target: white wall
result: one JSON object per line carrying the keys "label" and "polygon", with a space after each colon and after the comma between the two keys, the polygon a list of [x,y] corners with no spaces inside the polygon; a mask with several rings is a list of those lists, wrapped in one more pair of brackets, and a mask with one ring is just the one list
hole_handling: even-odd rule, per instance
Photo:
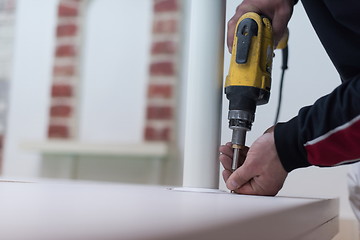
{"label": "white wall", "polygon": [[12,76],[10,83],[10,94],[6,136],[4,150],[4,158],[3,175],[10,177],[16,176],[27,177],[33,177],[37,175],[39,159],[39,155],[27,152],[20,148],[20,144],[28,140],[43,141],[46,137],[49,94],[54,46],[54,37],[56,9],[58,0],[49,0],[45,1],[35,0],[17,0],[16,21],[13,65]]}
{"label": "white wall", "polygon": [[152,1],[145,0],[129,1],[107,0],[95,0],[90,4],[87,17],[85,39],[82,97],[80,117],[80,140],[94,142],[139,142],[143,140],[146,100],[146,93],[148,81],[148,72],[150,52],[152,17]]}
{"label": "white wall", "polygon": [[[286,72],[283,93],[283,101],[279,121],[286,121],[297,115],[298,110],[303,106],[311,104],[320,97],[332,91],[335,87],[341,83],[337,73],[315,33],[300,2],[295,6],[292,19],[289,24],[290,35],[289,46],[289,68]],[[287,196],[328,197],[341,196],[341,215],[345,217],[354,217],[347,200],[347,191],[346,178],[347,166],[340,167],[327,169],[314,167],[296,170],[290,173],[283,189],[279,194]],[[272,89],[269,104],[259,107],[258,106],[252,131],[248,133],[247,144],[249,145],[269,127],[273,124],[275,116],[278,97],[278,89],[280,76],[281,60],[281,52],[278,51],[274,60],[273,69]],[[222,143],[225,143],[231,140],[231,132],[227,126],[227,121],[228,101],[224,95],[223,106]],[[227,20],[232,16],[237,6],[241,1],[227,1]],[[225,70],[224,77],[226,76],[229,64],[230,56],[226,48],[225,55]]]}

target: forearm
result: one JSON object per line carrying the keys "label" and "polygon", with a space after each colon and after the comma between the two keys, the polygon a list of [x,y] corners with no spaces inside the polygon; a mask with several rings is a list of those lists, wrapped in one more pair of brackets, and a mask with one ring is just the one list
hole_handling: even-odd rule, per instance
{"label": "forearm", "polygon": [[298,116],[286,123],[280,123],[275,128],[275,143],[281,161],[284,167],[288,172],[296,168],[312,165],[323,166],[332,166],[360,160],[360,148],[357,146],[360,141],[360,75],[338,86],[332,93],[323,97],[316,101],[314,105],[302,108],[299,112]]}

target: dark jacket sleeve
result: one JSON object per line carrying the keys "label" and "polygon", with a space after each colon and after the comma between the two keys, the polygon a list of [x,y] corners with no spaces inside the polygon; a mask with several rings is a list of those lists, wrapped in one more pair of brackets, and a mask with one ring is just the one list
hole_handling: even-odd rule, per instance
{"label": "dark jacket sleeve", "polygon": [[311,165],[324,166],[331,166],[348,163],[360,160],[360,47],[360,22],[356,21],[360,8],[360,1],[354,0],[333,1],[329,0],[302,0],[304,6],[315,30],[333,63],[341,76],[343,83],[331,93],[317,100],[314,105],[302,108],[296,117],[285,123],[278,123],[275,128],[275,142],[279,157],[284,167],[288,172],[294,169]]}
{"label": "dark jacket sleeve", "polygon": [[311,165],[324,166],[332,166],[360,160],[360,75],[353,79],[345,82],[338,87],[331,93],[317,100],[314,105],[305,107],[300,110],[297,116],[288,122],[277,124],[275,128],[275,142],[279,157],[285,169],[289,172],[294,169]]}

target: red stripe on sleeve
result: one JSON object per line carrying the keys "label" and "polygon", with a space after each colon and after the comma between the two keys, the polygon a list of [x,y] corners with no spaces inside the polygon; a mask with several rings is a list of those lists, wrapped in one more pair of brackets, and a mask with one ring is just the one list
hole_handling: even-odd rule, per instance
{"label": "red stripe on sleeve", "polygon": [[355,121],[350,124],[349,123],[344,126],[340,127],[335,131],[330,134],[324,136],[319,138],[312,143],[308,143],[304,146],[307,152],[308,161],[313,165],[322,166],[331,166],[353,161],[360,160],[360,118],[358,117],[356,121]]}

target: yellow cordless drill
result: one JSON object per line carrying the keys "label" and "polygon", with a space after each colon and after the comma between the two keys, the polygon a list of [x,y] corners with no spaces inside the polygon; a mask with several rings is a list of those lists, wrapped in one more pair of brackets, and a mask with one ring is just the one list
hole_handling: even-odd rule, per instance
{"label": "yellow cordless drill", "polygon": [[[232,54],[229,71],[225,85],[225,93],[229,102],[229,110],[228,114],[229,124],[229,128],[232,129],[232,145],[234,152],[232,170],[236,170],[242,163],[238,162],[240,149],[245,146],[246,132],[250,131],[255,117],[256,106],[268,103],[270,95],[272,65],[274,45],[273,40],[271,23],[269,19],[254,12],[248,12],[241,17],[237,23],[233,43]],[[287,38],[281,42],[282,47],[286,46]]]}

